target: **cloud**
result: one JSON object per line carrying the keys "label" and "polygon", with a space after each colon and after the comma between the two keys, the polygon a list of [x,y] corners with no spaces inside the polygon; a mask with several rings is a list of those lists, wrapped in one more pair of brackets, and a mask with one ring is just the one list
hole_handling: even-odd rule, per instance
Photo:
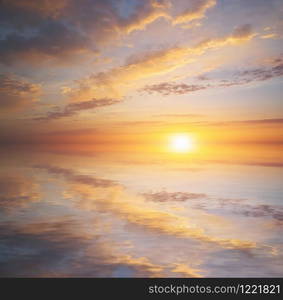
{"label": "cloud", "polygon": [[31,83],[24,79],[11,74],[0,74],[0,111],[13,111],[20,110],[30,105],[38,100],[41,93],[41,86],[38,84]]}
{"label": "cloud", "polygon": [[142,30],[146,28],[146,26],[156,21],[157,19],[162,18],[169,19],[170,17],[169,12],[168,14],[168,9],[171,5],[169,1],[165,0],[158,1],[154,0],[144,1],[139,2],[135,12],[126,20],[122,20],[116,24],[116,27],[120,32],[128,34],[134,31],[138,30]]}
{"label": "cloud", "polygon": [[253,82],[264,81],[274,78],[281,77],[283,74],[283,61],[281,56],[279,56],[279,57],[271,59],[266,59],[264,60],[269,62],[268,63],[264,65],[260,66],[256,68],[252,68],[241,71],[238,71],[233,74],[232,79],[221,80],[218,84],[219,87],[227,87],[251,83]]}
{"label": "cloud", "polygon": [[120,29],[125,30],[127,34],[135,30],[140,30],[144,29],[147,25],[152,23],[158,19],[163,18],[169,21],[174,25],[187,23],[191,22],[195,20],[204,18],[205,14],[208,9],[216,5],[216,0],[197,0],[187,1],[180,3],[182,7],[181,12],[174,12],[174,6],[179,3],[168,1],[144,1],[142,5],[138,6],[139,8],[136,13],[132,15],[131,19],[127,21],[125,28],[121,23]]}
{"label": "cloud", "polygon": [[174,268],[172,270],[173,273],[176,273],[181,274],[182,277],[194,278],[201,277],[200,274],[202,270],[190,267],[185,264],[177,263],[174,266]]}
{"label": "cloud", "polygon": [[150,193],[145,193],[141,194],[146,198],[144,199],[156,202],[181,202],[189,200],[202,199],[207,197],[207,195],[202,193],[197,193],[177,192],[171,193],[164,191],[160,192]]}
{"label": "cloud", "polygon": [[275,33],[269,33],[271,34],[266,34],[259,37],[262,39],[274,39],[278,38],[278,35]]}
{"label": "cloud", "polygon": [[[256,82],[264,81],[283,76],[283,63],[281,57],[273,61],[273,65],[265,67],[253,68],[238,72],[234,73],[231,79],[221,79],[217,81],[214,80],[212,83],[204,84],[190,84],[170,82],[164,82],[156,84],[147,85],[140,89],[141,92],[146,92],[150,94],[154,93],[158,93],[164,96],[173,95],[180,95],[187,94],[198,91],[213,88],[224,88],[243,85]],[[205,76],[205,81],[209,83],[209,78]],[[204,81],[204,79],[198,77],[199,80]]]}
{"label": "cloud", "polygon": [[[138,81],[161,74],[165,74],[190,63],[198,56],[203,55],[206,51],[219,48],[230,45],[234,45],[249,41],[255,36],[251,29],[251,25],[244,25],[237,28],[229,35],[225,37],[212,39],[206,39],[194,46],[174,47],[151,52],[143,53],[134,57],[130,57],[125,64],[119,67],[113,68],[108,71],[93,74],[88,77],[77,81],[77,86],[70,89],[69,96],[76,101],[96,96],[103,97],[110,94],[111,96],[120,97]],[[184,86],[183,89],[188,90],[192,90],[193,88]],[[177,91],[182,91],[182,88],[177,88]],[[202,88],[199,85],[194,88]],[[169,85],[169,88],[175,89]]]}
{"label": "cloud", "polygon": [[95,134],[97,131],[97,129],[91,128],[84,128],[82,129],[71,129],[50,131],[45,133],[41,133],[42,135],[51,136],[79,136],[87,134]]}
{"label": "cloud", "polygon": [[159,93],[165,96],[173,94],[178,95],[185,94],[205,89],[207,88],[207,86],[201,85],[193,85],[195,84],[189,85],[183,83],[181,84],[176,84],[167,82],[163,82],[158,84],[148,85],[141,89],[141,90],[150,94],[155,93],[153,92]]}
{"label": "cloud", "polygon": [[117,122],[113,123],[113,125],[118,126],[149,126],[153,126],[151,127],[162,125],[166,123],[162,121],[119,121],[121,122]]}
{"label": "cloud", "polygon": [[269,217],[279,221],[283,221],[283,207],[281,206],[261,204],[257,205],[252,205],[247,204],[243,205],[233,206],[233,211],[234,213],[243,215],[247,217],[256,217],[254,218],[261,217],[259,218],[265,217]]}
{"label": "cloud", "polygon": [[[67,93],[72,100],[79,102],[83,99],[100,98],[108,97],[109,94],[112,97],[121,97],[126,90],[136,81],[162,73],[167,73],[177,68],[184,66],[197,56],[203,54],[205,51],[231,44],[235,44],[249,40],[254,36],[249,25],[245,25],[238,28],[230,35],[226,37],[210,40],[206,40],[193,47],[175,47],[163,50],[156,51],[148,53],[129,59],[127,63],[120,67],[113,68],[108,71],[94,74],[86,78],[77,81],[77,86],[73,88],[69,88]],[[172,84],[165,84],[153,88],[153,90],[157,89],[158,91],[164,89],[166,94],[174,92],[179,94],[190,91],[191,92],[206,88],[201,85],[194,85],[188,86],[184,84],[176,87]],[[42,120],[57,119],[62,117],[73,116],[79,110],[85,109],[77,107],[73,104],[69,104],[61,113],[56,111],[48,113],[46,117],[40,117],[35,119]],[[94,100],[84,101],[85,105],[92,103],[101,103],[101,106],[114,104],[116,101],[99,100]]]}
{"label": "cloud", "polygon": [[204,115],[200,114],[188,114],[177,113],[173,114],[163,114],[155,115],[153,116],[163,117],[167,117],[171,118],[169,117],[176,118],[195,118],[204,117]]}
{"label": "cloud", "polygon": [[216,4],[216,0],[200,0],[196,1],[191,1],[192,5],[193,6],[186,9],[181,13],[174,17],[172,21],[173,24],[178,24],[187,23],[197,19],[202,19],[204,16],[206,11],[210,8],[214,7]]}
{"label": "cloud", "polygon": [[91,49],[90,41],[82,34],[76,32],[76,29],[70,28],[63,23],[56,21],[47,21],[38,28],[36,35],[26,35],[15,32],[8,34],[4,39],[0,40],[0,54],[1,56],[0,63],[10,65],[19,62],[26,61],[30,63],[40,64],[48,60],[57,58],[57,62],[69,61],[75,55],[84,54],[88,51],[94,54],[98,52],[95,48]]}
{"label": "cloud", "polygon": [[[72,1],[68,0],[62,0],[54,2],[49,0],[40,0],[36,1],[30,0],[1,0],[1,7],[5,13],[9,13],[6,19],[2,20],[8,23],[12,22],[16,27],[21,25],[23,26],[27,26],[35,23],[39,16],[46,16],[50,17],[55,18],[62,14],[67,5]],[[30,18],[23,20],[19,17],[27,16],[30,12]],[[9,20],[13,14],[17,15],[18,19],[14,18]],[[32,15],[34,18],[33,20]],[[4,18],[4,12],[3,15]]]}
{"label": "cloud", "polygon": [[75,55],[86,54],[93,54],[97,53],[99,47],[109,41],[119,37],[122,34],[128,34],[136,30],[141,30],[158,18],[167,15],[164,11],[167,8],[166,1],[157,1],[153,0],[140,2],[133,14],[127,18],[120,16],[116,6],[112,0],[84,0],[80,1],[70,0],[64,0],[57,3],[46,0],[32,1],[28,0],[20,1],[7,1],[3,0],[0,5],[0,10],[1,24],[5,30],[0,41],[0,51],[1,63],[6,64],[12,64],[20,62],[24,59],[30,63],[40,63],[56,59],[56,62],[65,62],[72,61]]}
{"label": "cloud", "polygon": [[150,24],[163,17],[175,24],[185,23],[196,19],[203,18],[206,10],[215,4],[214,0],[191,1],[183,4],[184,10],[174,17],[170,0],[154,0],[131,2],[127,3],[128,7],[132,8],[132,12],[125,17],[121,11],[122,1],[100,0],[64,0],[54,3],[47,0],[40,0],[36,1],[26,0],[19,1],[15,0],[10,1],[4,0],[0,2],[0,12],[1,24],[4,29],[0,41],[0,63],[5,64],[13,64],[24,61],[35,64],[41,64],[45,62],[70,63],[82,55],[95,55],[103,45],[136,31],[143,30]]}
{"label": "cloud", "polygon": [[279,125],[283,125],[283,119],[281,118],[272,118],[270,119],[264,119],[246,120],[231,121],[221,122],[214,122],[210,124],[213,125],[211,124],[218,125],[236,125],[234,124],[243,125],[269,125],[267,124],[274,125],[272,124]]}
{"label": "cloud", "polygon": [[[219,121],[201,121],[203,120],[198,121],[180,122],[169,123],[167,124],[174,125],[187,125],[206,126],[210,127],[217,126],[233,126],[238,125],[236,126],[245,125],[253,125],[257,126],[262,125],[276,125],[278,126],[283,125],[283,119],[281,118],[268,118],[266,119],[255,119],[239,120]],[[178,115],[175,116],[178,117]]]}
{"label": "cloud", "polygon": [[87,110],[94,109],[98,108],[115,104],[121,102],[120,100],[113,99],[107,98],[103,98],[105,99],[94,99],[77,103],[71,103],[65,106],[62,111],[57,111],[61,108],[57,107],[56,106],[56,110],[48,112],[45,116],[43,116],[35,117],[34,120],[39,121],[49,121],[59,119],[66,117],[71,117],[77,115],[79,112]]}
{"label": "cloud", "polygon": [[277,64],[268,68],[262,68],[247,70],[242,72],[237,75],[240,77],[248,77],[247,81],[248,80],[259,81],[264,81],[272,78],[279,77],[283,75],[283,62],[282,60]]}
{"label": "cloud", "polygon": [[252,28],[251,24],[247,24],[240,26],[235,28],[235,29],[231,38],[233,38],[237,40],[238,39],[246,38],[247,37],[251,35],[252,33]]}

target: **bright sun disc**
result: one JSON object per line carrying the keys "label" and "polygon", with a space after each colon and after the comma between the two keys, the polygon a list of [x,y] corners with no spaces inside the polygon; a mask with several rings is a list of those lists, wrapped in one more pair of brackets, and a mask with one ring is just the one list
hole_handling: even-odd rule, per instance
{"label": "bright sun disc", "polygon": [[194,142],[191,136],[190,136],[186,134],[175,134],[177,135],[173,135],[170,139],[170,149],[175,152],[189,152],[193,150],[194,146]]}

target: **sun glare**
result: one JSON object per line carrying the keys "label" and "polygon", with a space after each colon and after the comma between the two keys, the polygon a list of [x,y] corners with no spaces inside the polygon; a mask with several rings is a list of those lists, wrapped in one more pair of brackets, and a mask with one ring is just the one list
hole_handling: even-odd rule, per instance
{"label": "sun glare", "polygon": [[193,150],[195,145],[194,142],[193,138],[187,134],[175,134],[170,137],[170,150],[176,152],[180,152],[184,153],[189,152]]}

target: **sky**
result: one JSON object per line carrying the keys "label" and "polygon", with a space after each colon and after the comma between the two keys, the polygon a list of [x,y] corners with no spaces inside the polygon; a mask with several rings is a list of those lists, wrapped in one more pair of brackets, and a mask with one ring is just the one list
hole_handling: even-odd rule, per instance
{"label": "sky", "polygon": [[0,276],[85,277],[275,277],[282,276],[283,249],[282,242],[283,209],[282,205],[283,125],[282,77],[283,73],[283,0],[140,0],[0,0],[0,242]]}
{"label": "sky", "polygon": [[283,59],[282,51],[283,3],[279,0],[151,0],[147,1],[131,0],[60,0],[56,1],[44,0],[2,0],[0,7],[0,143],[90,143],[108,145],[160,143],[169,133],[188,132],[196,137],[201,143],[283,143],[282,89]]}

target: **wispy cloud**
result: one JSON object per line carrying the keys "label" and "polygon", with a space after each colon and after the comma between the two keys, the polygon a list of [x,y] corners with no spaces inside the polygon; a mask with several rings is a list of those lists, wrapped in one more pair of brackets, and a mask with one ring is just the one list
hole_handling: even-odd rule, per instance
{"label": "wispy cloud", "polygon": [[96,109],[102,107],[112,105],[120,102],[120,100],[107,98],[103,98],[105,99],[93,99],[89,101],[85,101],[77,103],[72,103],[65,106],[62,111],[57,111],[61,109],[58,106],[56,110],[49,112],[44,116],[42,116],[34,118],[34,120],[39,121],[49,121],[58,119],[66,117],[70,117],[74,116],[80,112],[83,111],[92,109]]}
{"label": "wispy cloud", "polygon": [[181,13],[176,16],[173,20],[173,24],[178,24],[187,23],[197,19],[202,19],[204,16],[206,11],[216,5],[216,0],[201,0],[199,1],[192,1],[192,6],[187,9],[186,9]]}
{"label": "wispy cloud", "polygon": [[[156,51],[148,52],[132,57],[123,65],[119,67],[113,68],[108,71],[93,74],[76,82],[77,87],[71,88],[69,93],[70,97],[77,100],[89,98],[91,97],[105,95],[105,92],[114,96],[120,96],[135,83],[140,80],[162,74],[165,74],[188,64],[198,57],[210,50],[224,47],[228,45],[235,45],[247,42],[255,36],[250,25],[245,24],[236,28],[231,34],[223,37],[211,39],[206,39],[194,46],[173,47]],[[176,90],[181,92],[182,90],[192,90],[192,87],[183,86],[183,88],[177,88]],[[174,90],[173,86],[169,85],[169,88]],[[202,87],[194,87],[199,89]]]}
{"label": "wispy cloud", "polygon": [[205,116],[201,114],[185,113],[175,113],[170,114],[163,114],[155,115],[153,116],[159,117],[163,117],[168,118],[166,117],[172,118],[170,117],[175,118],[198,118],[203,117]]}
{"label": "wispy cloud", "polygon": [[194,193],[180,192],[176,192],[172,193],[164,191],[160,191],[162,192],[148,193],[143,193],[142,195],[148,200],[156,202],[181,202],[194,199],[202,199],[207,197],[207,195],[202,193]]}
{"label": "wispy cloud", "polygon": [[201,82],[205,82],[208,84],[190,84],[170,82],[164,82],[157,84],[147,85],[140,90],[141,92],[154,93],[158,93],[165,96],[172,95],[180,95],[187,94],[195,92],[202,90],[213,88],[223,88],[243,85],[256,82],[265,81],[274,78],[283,76],[283,63],[281,58],[277,58],[274,62],[272,66],[249,69],[243,71],[239,71],[234,73],[231,79],[210,80],[207,76],[198,78]]}
{"label": "wispy cloud", "polygon": [[211,122],[210,125],[216,125],[214,126],[223,125],[245,125],[269,125],[267,124],[273,125],[271,124],[279,125],[283,125],[283,118],[272,118],[268,119],[260,119],[244,120],[240,120],[221,122]]}
{"label": "wispy cloud", "polygon": [[161,83],[152,85],[148,85],[140,90],[151,94],[154,93],[159,93],[165,96],[173,94],[178,95],[186,94],[205,89],[207,89],[207,86],[203,85],[196,85],[194,84],[190,85],[182,83],[180,84],[172,83],[168,82],[165,82]]}
{"label": "wispy cloud", "polygon": [[42,92],[41,89],[41,85],[33,83],[31,83],[25,79],[11,74],[0,74],[0,111],[13,111],[22,109],[30,105],[34,102],[38,100]]}

